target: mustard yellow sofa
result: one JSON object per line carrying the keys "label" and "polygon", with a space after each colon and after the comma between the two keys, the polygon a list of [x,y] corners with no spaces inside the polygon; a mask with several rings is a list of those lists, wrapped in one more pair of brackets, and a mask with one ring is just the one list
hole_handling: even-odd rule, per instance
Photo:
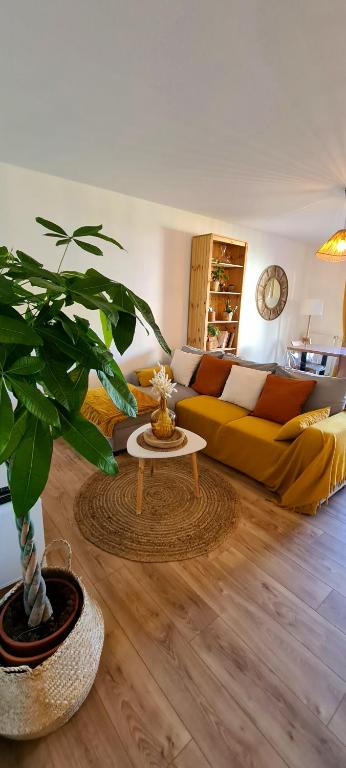
{"label": "mustard yellow sofa", "polygon": [[190,399],[180,400],[176,405],[177,424],[203,436],[207,442],[205,454],[239,471],[264,484],[278,494],[281,505],[305,514],[315,514],[319,505],[346,483],[346,412],[341,412],[305,429],[299,437],[291,441],[275,440],[282,425],[252,416],[245,409],[210,396],[201,395]]}

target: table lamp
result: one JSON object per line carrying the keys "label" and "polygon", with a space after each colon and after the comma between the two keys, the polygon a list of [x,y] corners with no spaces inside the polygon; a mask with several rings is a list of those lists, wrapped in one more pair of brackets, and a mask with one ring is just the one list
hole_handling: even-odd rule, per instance
{"label": "table lamp", "polygon": [[307,345],[311,344],[310,332],[311,316],[323,316],[324,304],[323,300],[319,299],[306,299],[302,302],[301,311],[302,315],[308,316],[308,323],[306,333],[302,338],[303,343]]}

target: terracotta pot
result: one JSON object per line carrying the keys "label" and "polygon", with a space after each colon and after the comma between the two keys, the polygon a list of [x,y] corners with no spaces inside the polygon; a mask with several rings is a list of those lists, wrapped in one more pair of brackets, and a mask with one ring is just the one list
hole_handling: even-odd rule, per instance
{"label": "terracotta pot", "polygon": [[33,668],[44,662],[47,659],[56,651],[60,644],[44,652],[33,655],[29,657],[26,656],[14,655],[5,650],[3,647],[0,647],[0,662],[5,666],[10,667],[26,665]]}
{"label": "terracotta pot", "polygon": [[214,311],[209,311],[208,314],[208,321],[215,321],[216,316],[216,312]]}
{"label": "terracotta pot", "polygon": [[206,345],[207,352],[208,351],[212,350],[218,347],[218,341],[217,337],[212,337],[212,338],[207,340]]}
{"label": "terracotta pot", "polygon": [[232,319],[232,314],[227,312],[223,312],[222,315],[222,319],[228,321]]}
{"label": "terracotta pot", "polygon": [[219,290],[220,281],[218,280],[211,280],[210,285],[210,290],[214,292]]}
{"label": "terracotta pot", "polygon": [[23,591],[22,586],[6,601],[1,610],[0,617],[0,653],[14,664],[13,659],[17,659],[17,666],[23,663],[33,666],[38,664],[53,653],[71,630],[76,618],[78,610],[81,608],[81,601],[82,599],[73,582],[68,576],[50,577],[48,574],[45,578],[48,596],[50,584],[56,586],[68,583],[72,593],[73,606],[70,614],[62,626],[50,635],[41,639],[27,642],[22,642],[13,639],[9,636],[4,628],[4,620],[9,607]]}

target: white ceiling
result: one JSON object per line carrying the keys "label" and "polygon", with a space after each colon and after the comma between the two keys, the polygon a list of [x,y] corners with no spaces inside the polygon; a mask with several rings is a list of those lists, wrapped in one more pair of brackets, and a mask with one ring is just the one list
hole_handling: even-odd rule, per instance
{"label": "white ceiling", "polygon": [[0,160],[228,220],[243,221],[255,227],[317,244],[343,224],[343,189],[346,185],[346,0],[57,0],[12,0],[1,5],[0,88]]}

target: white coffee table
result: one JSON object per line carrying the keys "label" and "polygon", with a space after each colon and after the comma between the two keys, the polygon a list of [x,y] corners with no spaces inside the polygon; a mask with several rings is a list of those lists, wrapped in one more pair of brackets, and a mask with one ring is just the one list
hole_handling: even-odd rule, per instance
{"label": "white coffee table", "polygon": [[146,430],[150,428],[150,424],[145,424],[133,432],[130,436],[127,443],[127,452],[132,456],[139,459],[137,487],[136,508],[137,514],[141,514],[143,493],[144,479],[145,460],[151,460],[151,474],[154,473],[154,460],[175,458],[191,454],[192,472],[194,483],[194,489],[196,498],[200,496],[197,456],[197,452],[203,450],[207,444],[205,440],[196,434],[188,430],[179,428],[187,436],[187,442],[184,446],[171,451],[164,450],[160,451],[140,446],[137,441],[137,437]]}

